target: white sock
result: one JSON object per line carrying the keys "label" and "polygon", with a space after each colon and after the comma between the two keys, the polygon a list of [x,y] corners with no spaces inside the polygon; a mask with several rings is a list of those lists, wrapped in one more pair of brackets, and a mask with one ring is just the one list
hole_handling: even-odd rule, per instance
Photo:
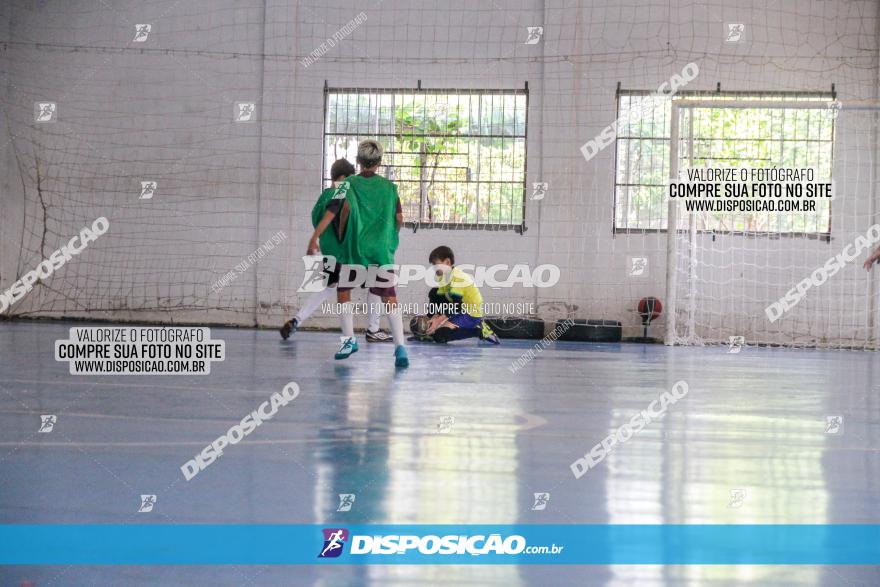
{"label": "white sock", "polygon": [[340,319],[342,332],[342,336],[347,337],[354,337],[353,317],[353,305],[351,302],[347,302],[342,305]]}
{"label": "white sock", "polygon": [[405,344],[402,315],[401,310],[399,305],[396,305],[387,315],[393,339],[396,346],[404,346]]}
{"label": "white sock", "polygon": [[330,297],[336,293],[336,288],[328,287],[321,291],[313,293],[308,297],[305,303],[300,308],[295,317],[300,325],[312,314],[317,310],[320,305]]}
{"label": "white sock", "polygon": [[375,332],[380,329],[380,322],[382,305],[382,301],[381,297],[369,292],[368,296],[369,312],[369,318],[368,331]]}

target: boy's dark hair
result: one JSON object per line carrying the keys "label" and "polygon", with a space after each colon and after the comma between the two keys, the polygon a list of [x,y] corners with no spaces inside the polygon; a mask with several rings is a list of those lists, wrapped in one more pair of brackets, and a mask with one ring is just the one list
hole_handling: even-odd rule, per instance
{"label": "boy's dark hair", "polygon": [[344,158],[342,158],[335,161],[330,168],[330,172],[331,180],[336,180],[340,177],[344,176],[347,177],[352,175],[355,173],[355,169],[354,165]]}
{"label": "boy's dark hair", "polygon": [[431,251],[429,258],[429,263],[435,264],[434,263],[445,259],[449,259],[452,264],[455,265],[455,260],[454,253],[450,247],[446,246],[440,246]]}

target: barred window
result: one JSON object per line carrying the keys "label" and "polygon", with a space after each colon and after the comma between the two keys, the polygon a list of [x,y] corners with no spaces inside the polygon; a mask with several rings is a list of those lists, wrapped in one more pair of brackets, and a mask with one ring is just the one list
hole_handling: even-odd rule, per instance
{"label": "barred window", "polygon": [[[751,95],[737,93],[700,96],[701,105],[681,109],[679,132],[679,168],[707,168],[773,167],[814,168],[819,178],[831,179],[835,112],[831,96],[800,95],[791,93]],[[616,149],[614,230],[665,230],[667,225],[666,183],[669,177],[671,101],[691,96],[666,97],[645,92],[621,91],[618,97],[618,121]],[[697,230],[785,234],[826,234],[830,232],[831,204],[828,200],[818,201],[815,212],[759,212],[736,214],[713,212],[696,212]],[[826,104],[824,108],[762,107],[761,101],[803,101],[816,99]],[[723,106],[723,101],[755,101],[755,107],[729,108]],[[688,214],[682,210],[681,222],[685,222]]]}
{"label": "barred window", "polygon": [[336,159],[344,157],[355,164],[358,141],[369,138],[378,140],[386,150],[379,173],[397,183],[406,223],[445,228],[521,228],[524,222],[527,90],[420,90],[327,88],[324,132],[324,180],[329,185],[329,168]]}

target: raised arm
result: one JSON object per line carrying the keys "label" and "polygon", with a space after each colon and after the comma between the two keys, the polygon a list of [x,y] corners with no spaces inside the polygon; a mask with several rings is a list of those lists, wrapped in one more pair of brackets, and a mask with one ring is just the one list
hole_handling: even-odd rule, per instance
{"label": "raised arm", "polygon": [[349,206],[346,198],[350,185],[346,180],[337,187],[332,199],[328,202],[326,211],[316,227],[309,242],[307,254],[312,255],[320,250],[319,243],[319,238],[339,213],[340,221],[338,228],[337,236],[341,241],[344,234],[349,212]]}
{"label": "raised arm", "polygon": [[870,271],[874,263],[878,262],[880,259],[880,246],[878,246],[873,252],[866,260],[863,265],[866,270]]}
{"label": "raised arm", "polygon": [[335,213],[333,211],[327,210],[321,220],[316,227],[311,237],[308,245],[307,254],[310,255],[316,254],[320,249],[318,240],[326,229],[332,222],[335,217]]}

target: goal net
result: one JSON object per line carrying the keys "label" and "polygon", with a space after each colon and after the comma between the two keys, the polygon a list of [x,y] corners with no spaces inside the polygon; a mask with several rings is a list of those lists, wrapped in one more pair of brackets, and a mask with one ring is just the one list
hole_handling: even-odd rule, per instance
{"label": "goal net", "polygon": [[669,229],[667,244],[667,344],[735,344],[877,349],[877,293],[874,279],[861,265],[877,244],[869,245],[870,229],[876,222],[878,109],[872,104],[838,102],[832,96],[739,98],[729,96],[674,99],[671,124],[670,177],[682,180],[688,169],[749,169],[766,168],[813,169],[815,181],[833,184],[833,198],[811,198],[815,203],[788,211],[695,211],[691,202],[668,200]]}

